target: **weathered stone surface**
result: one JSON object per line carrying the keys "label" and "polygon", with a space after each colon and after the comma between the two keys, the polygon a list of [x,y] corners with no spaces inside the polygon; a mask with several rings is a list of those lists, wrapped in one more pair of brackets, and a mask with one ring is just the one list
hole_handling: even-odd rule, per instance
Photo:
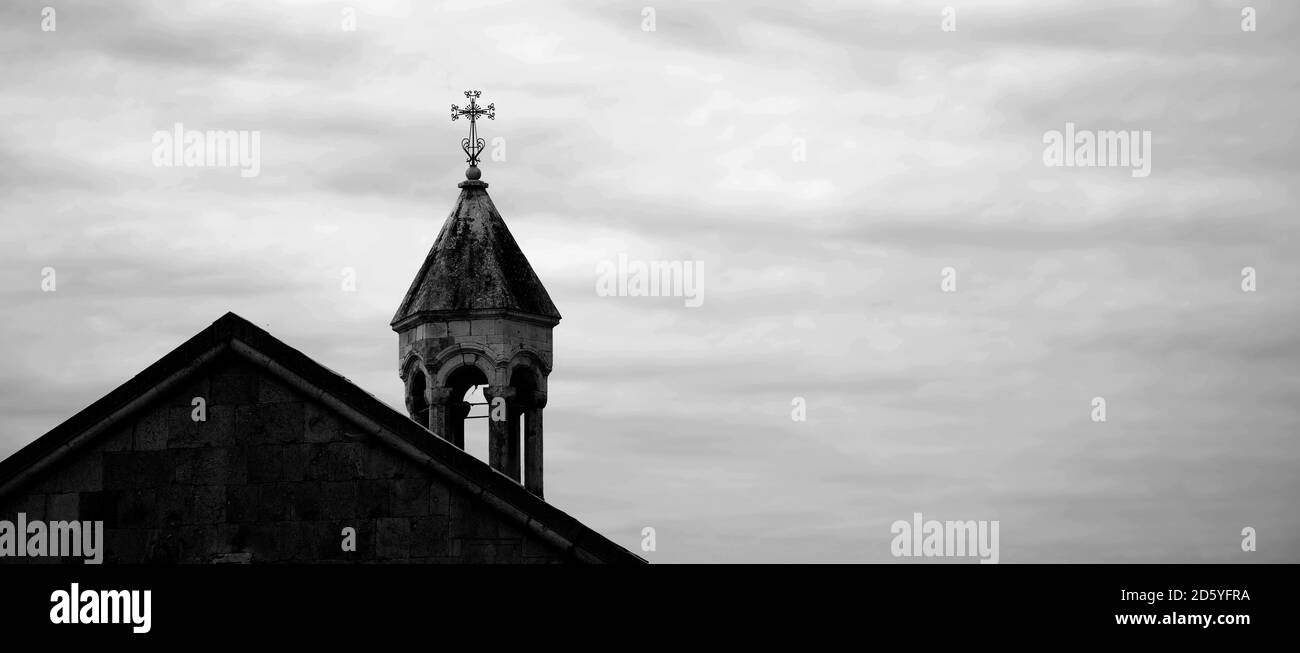
{"label": "weathered stone surface", "polygon": [[292,512],[292,519],[302,521],[310,521],[322,518],[322,507],[323,494],[320,482],[307,481],[294,484]]}
{"label": "weathered stone surface", "polygon": [[498,525],[500,521],[492,511],[481,503],[474,501],[468,495],[458,492],[452,492],[450,506],[450,533],[453,538],[494,539],[501,537]]}
{"label": "weathered stone surface", "polygon": [[176,485],[171,485],[154,490],[154,506],[153,513],[146,518],[148,525],[161,525],[168,528],[175,528],[182,524],[194,523],[194,508],[195,496],[193,488]]}
{"label": "weathered stone surface", "polygon": [[[0,502],[0,519],[24,512],[29,519],[103,520],[106,528],[104,560],[109,563],[350,562],[507,562],[567,560],[565,555],[460,490],[421,463],[375,439],[332,410],[307,399],[255,367],[226,362],[150,406]],[[196,395],[206,399],[207,422],[194,423],[190,401]],[[342,552],[342,529],[356,528],[356,552]],[[483,324],[490,331],[504,326],[493,323]]]}
{"label": "weathered stone surface", "polygon": [[167,448],[176,448],[200,446],[203,445],[198,436],[198,422],[193,419],[194,406],[187,405],[181,406],[170,406],[167,415]]}
{"label": "weathered stone surface", "polygon": [[251,373],[223,373],[212,376],[208,402],[209,406],[228,405],[245,405],[257,403],[259,395],[257,377]]}
{"label": "weathered stone surface", "polygon": [[275,482],[284,478],[283,471],[284,454],[283,447],[257,445],[247,447],[245,457],[248,482],[258,484]]}
{"label": "weathered stone surface", "polygon": [[544,287],[498,213],[484,185],[465,186],[393,319],[394,324],[420,312],[477,309],[510,309],[556,319],[560,316]]}
{"label": "weathered stone surface", "polygon": [[391,494],[389,486],[382,481],[366,479],[357,483],[358,493],[356,514],[361,517],[376,518],[387,516],[391,514],[390,507]]}
{"label": "weathered stone surface", "polygon": [[225,502],[225,487],[217,485],[199,486],[194,489],[194,497],[192,509],[189,514],[182,517],[183,521],[202,524],[215,524],[224,522]]}
{"label": "weathered stone surface", "polygon": [[345,520],[365,516],[359,508],[359,483],[352,481],[344,481],[342,482],[324,482],[320,484],[320,510],[322,518],[337,520]]}
{"label": "weathered stone surface", "polygon": [[29,519],[46,519],[46,513],[47,495],[37,492],[33,492],[10,500],[8,509],[0,512],[0,516],[7,515],[16,515],[20,513],[26,514]]}
{"label": "weathered stone surface", "polygon": [[113,507],[105,498],[105,493],[101,491],[79,493],[79,512],[78,519],[93,521],[104,521],[108,527],[112,527],[111,521],[116,517],[112,512]]}
{"label": "weathered stone surface", "polygon": [[227,521],[231,523],[243,523],[256,521],[257,507],[260,502],[261,485],[231,485],[225,487],[225,509],[224,514]]}
{"label": "weathered stone surface", "polygon": [[257,406],[252,435],[253,442],[267,444],[298,443],[303,441],[305,404],[298,402],[291,403],[264,404]]}
{"label": "weathered stone surface", "polygon": [[33,490],[42,493],[59,493],[101,490],[103,486],[103,468],[102,453],[97,450],[79,454],[72,459],[61,473],[46,476]]}
{"label": "weathered stone surface", "polygon": [[376,556],[381,559],[394,559],[408,557],[412,534],[410,520],[405,518],[378,518],[376,524],[378,529],[376,551]]}
{"label": "weathered stone surface", "polygon": [[63,520],[79,520],[80,496],[75,493],[48,494],[47,504],[46,519],[50,521]]}
{"label": "weathered stone surface", "polygon": [[150,488],[165,485],[171,482],[171,469],[168,463],[168,450],[156,451],[116,452],[102,454],[103,468],[103,488],[108,489]]}
{"label": "weathered stone surface", "polygon": [[133,448],[140,451],[151,450],[158,450],[166,448],[167,441],[168,413],[161,411],[156,410],[146,412],[141,418],[136,421],[133,431]]}
{"label": "weathered stone surface", "polygon": [[278,455],[281,461],[281,478],[286,481],[317,481],[323,478],[315,473],[314,461],[324,453],[324,445],[296,444],[290,444],[267,449],[274,455]]}
{"label": "weathered stone surface", "polygon": [[190,408],[195,397],[207,398],[210,394],[210,375],[204,375],[191,379],[183,384],[180,389],[171,394],[167,403],[168,406]]}
{"label": "weathered stone surface", "polygon": [[389,487],[393,489],[389,507],[389,513],[394,516],[416,516],[432,514],[431,505],[431,480],[427,478],[413,478],[389,481]]}
{"label": "weathered stone surface", "polygon": [[133,489],[110,492],[105,495],[116,505],[115,518],[114,522],[116,527],[126,529],[144,529],[154,527],[159,523],[155,506],[154,489]]}
{"label": "weathered stone surface", "polygon": [[409,555],[414,558],[442,557],[448,555],[450,551],[450,531],[449,518],[445,516],[434,515],[414,518],[410,520],[411,528],[411,541]]}
{"label": "weathered stone surface", "polygon": [[308,464],[312,478],[335,481],[355,480],[364,478],[365,453],[365,446],[359,443],[343,442],[325,444]]}
{"label": "weathered stone surface", "polygon": [[118,427],[111,436],[103,439],[103,444],[96,449],[101,452],[116,451],[128,451],[134,449],[133,434],[134,427],[131,423],[126,425]]}
{"label": "weathered stone surface", "polygon": [[196,436],[201,446],[230,446],[234,444],[236,439],[235,411],[233,406],[227,405],[210,405],[207,409],[206,421],[197,423]]}
{"label": "weathered stone surface", "polygon": [[260,499],[255,515],[257,521],[281,521],[291,519],[297,485],[289,483],[274,483],[261,486]]}
{"label": "weathered stone surface", "polygon": [[260,419],[257,406],[245,405],[235,406],[235,443],[241,445],[247,445],[254,442],[255,436],[261,432]]}
{"label": "weathered stone surface", "polygon": [[309,442],[335,442],[341,440],[342,424],[338,417],[313,403],[307,403],[305,407],[305,439]]}
{"label": "weathered stone surface", "polygon": [[466,539],[460,541],[459,556],[467,563],[481,563],[498,562],[517,563],[522,562],[522,543],[517,540],[492,539]]}
{"label": "weathered stone surface", "polygon": [[428,473],[416,462],[409,457],[398,454],[382,444],[366,447],[366,458],[364,470],[364,477],[371,479],[380,479],[403,478],[426,475]]}
{"label": "weathered stone surface", "polygon": [[282,382],[263,374],[258,381],[258,398],[257,403],[261,404],[297,402],[302,400],[299,395]]}

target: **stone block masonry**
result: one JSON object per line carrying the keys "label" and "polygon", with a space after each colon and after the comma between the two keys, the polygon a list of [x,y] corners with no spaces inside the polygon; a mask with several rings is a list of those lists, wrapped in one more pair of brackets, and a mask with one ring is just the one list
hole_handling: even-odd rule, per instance
{"label": "stone block masonry", "polygon": [[[404,454],[397,452],[323,405],[306,398],[270,374],[231,353],[211,365],[179,390],[161,398],[0,501],[0,518],[9,519],[24,511],[30,519],[105,521],[104,560],[109,563],[316,562],[566,562],[566,555]],[[452,333],[483,331],[489,338],[515,326],[498,321],[451,323]],[[192,420],[192,398],[205,398],[207,421]],[[342,551],[343,528],[356,529],[355,552]],[[549,353],[549,338],[539,333],[528,335]],[[30,559],[0,558],[0,563],[36,562]]]}

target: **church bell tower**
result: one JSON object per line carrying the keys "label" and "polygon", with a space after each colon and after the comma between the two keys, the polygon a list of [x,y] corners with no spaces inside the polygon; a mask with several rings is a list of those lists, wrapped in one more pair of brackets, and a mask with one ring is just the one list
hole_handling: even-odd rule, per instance
{"label": "church bell tower", "polygon": [[489,466],[519,482],[538,497],[542,496],[543,410],[546,404],[547,379],[552,366],[552,330],[562,318],[490,199],[477,164],[485,143],[476,133],[476,120],[484,116],[494,120],[494,105],[477,106],[478,91],[465,92],[470,104],[462,109],[452,105],[452,119],[468,118],[471,136],[461,142],[470,163],[459,196],[390,325],[398,335],[400,376],[404,383],[406,407],[412,419],[458,447],[465,448],[464,420],[472,407],[463,400],[470,387],[484,385],[489,424]]}

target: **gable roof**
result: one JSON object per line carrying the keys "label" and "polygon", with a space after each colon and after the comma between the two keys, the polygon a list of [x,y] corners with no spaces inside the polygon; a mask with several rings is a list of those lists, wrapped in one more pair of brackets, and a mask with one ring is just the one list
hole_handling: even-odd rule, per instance
{"label": "gable roof", "polygon": [[25,484],[27,479],[57,464],[63,456],[90,443],[194,375],[199,374],[221,356],[233,351],[313,399],[331,408],[395,450],[412,457],[434,472],[582,562],[645,563],[644,559],[613,542],[533,494],[508,477],[436,435],[342,377],[234,313],[227,314],[122,385],[12,455],[0,462],[0,498]]}
{"label": "gable roof", "polygon": [[459,184],[462,190],[452,210],[390,324],[395,326],[413,316],[425,313],[482,309],[503,309],[519,311],[558,321],[561,317],[549,295],[511,234],[487,193],[485,181],[467,180]]}

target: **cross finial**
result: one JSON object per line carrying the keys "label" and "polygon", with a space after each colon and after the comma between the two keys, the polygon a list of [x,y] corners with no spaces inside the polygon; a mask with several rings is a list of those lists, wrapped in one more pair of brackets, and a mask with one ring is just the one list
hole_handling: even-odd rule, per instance
{"label": "cross finial", "polygon": [[464,108],[458,108],[456,104],[451,106],[451,116],[453,121],[463,116],[469,119],[470,125],[470,136],[462,140],[462,148],[468,156],[467,161],[470,165],[470,170],[465,174],[472,179],[477,179],[477,165],[481,153],[485,145],[484,139],[477,137],[476,120],[481,116],[485,116],[490,119],[495,119],[495,110],[494,103],[480,108],[476,101],[481,95],[480,91],[475,90],[463,92],[469,100],[469,104]]}

